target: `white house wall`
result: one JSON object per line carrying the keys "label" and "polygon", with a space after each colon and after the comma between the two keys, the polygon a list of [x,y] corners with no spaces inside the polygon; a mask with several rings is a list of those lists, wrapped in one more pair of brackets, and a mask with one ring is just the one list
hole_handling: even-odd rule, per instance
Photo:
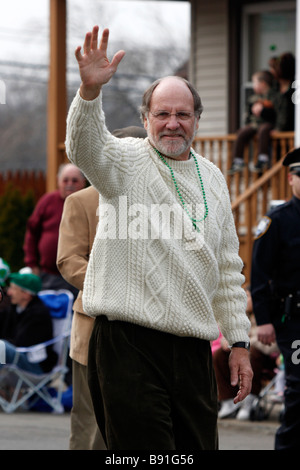
{"label": "white house wall", "polygon": [[228,57],[227,0],[191,0],[191,25],[192,23],[191,43],[190,79],[197,89],[201,97],[203,103],[204,109],[200,124],[199,135],[223,135],[227,133],[228,127],[227,117],[228,115],[228,88],[227,77]]}

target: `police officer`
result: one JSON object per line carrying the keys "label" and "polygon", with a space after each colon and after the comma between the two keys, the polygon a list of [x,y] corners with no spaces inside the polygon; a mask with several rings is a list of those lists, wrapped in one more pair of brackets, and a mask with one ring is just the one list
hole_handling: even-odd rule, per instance
{"label": "police officer", "polygon": [[283,161],[283,165],[289,167],[288,179],[293,195],[291,200],[278,206],[267,214],[258,225],[254,240],[251,280],[251,291],[253,302],[253,307],[258,327],[258,339],[265,344],[270,344],[276,340],[284,359],[286,383],[285,400],[285,410],[282,423],[276,434],[275,443],[275,449],[294,449],[299,448],[300,442],[300,147],[288,153]]}

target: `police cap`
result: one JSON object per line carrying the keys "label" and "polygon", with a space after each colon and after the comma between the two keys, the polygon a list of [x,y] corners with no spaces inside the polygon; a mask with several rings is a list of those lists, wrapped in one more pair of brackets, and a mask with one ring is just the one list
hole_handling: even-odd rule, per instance
{"label": "police cap", "polygon": [[283,161],[283,165],[289,167],[289,171],[294,174],[299,174],[300,172],[300,148],[296,148],[289,152],[287,154]]}

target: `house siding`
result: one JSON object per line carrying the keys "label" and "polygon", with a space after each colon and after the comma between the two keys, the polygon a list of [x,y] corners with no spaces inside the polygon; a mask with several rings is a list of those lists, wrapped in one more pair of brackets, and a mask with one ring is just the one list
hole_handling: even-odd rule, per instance
{"label": "house siding", "polygon": [[191,81],[197,89],[201,97],[204,108],[199,129],[198,135],[222,135],[227,133],[228,127],[228,27],[227,0],[211,0],[207,2],[203,0],[191,0],[191,23],[192,27],[191,42],[191,56],[189,76]]}

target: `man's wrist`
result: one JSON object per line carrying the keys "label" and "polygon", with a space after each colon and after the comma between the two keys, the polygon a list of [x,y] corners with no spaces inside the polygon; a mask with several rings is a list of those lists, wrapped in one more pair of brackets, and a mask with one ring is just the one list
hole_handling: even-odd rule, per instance
{"label": "man's wrist", "polygon": [[250,347],[250,342],[236,342],[231,345],[231,348],[243,348],[249,351]]}
{"label": "man's wrist", "polygon": [[87,101],[91,101],[95,99],[99,96],[101,90],[101,86],[98,86],[88,87],[82,84],[80,86],[80,95],[82,99]]}

